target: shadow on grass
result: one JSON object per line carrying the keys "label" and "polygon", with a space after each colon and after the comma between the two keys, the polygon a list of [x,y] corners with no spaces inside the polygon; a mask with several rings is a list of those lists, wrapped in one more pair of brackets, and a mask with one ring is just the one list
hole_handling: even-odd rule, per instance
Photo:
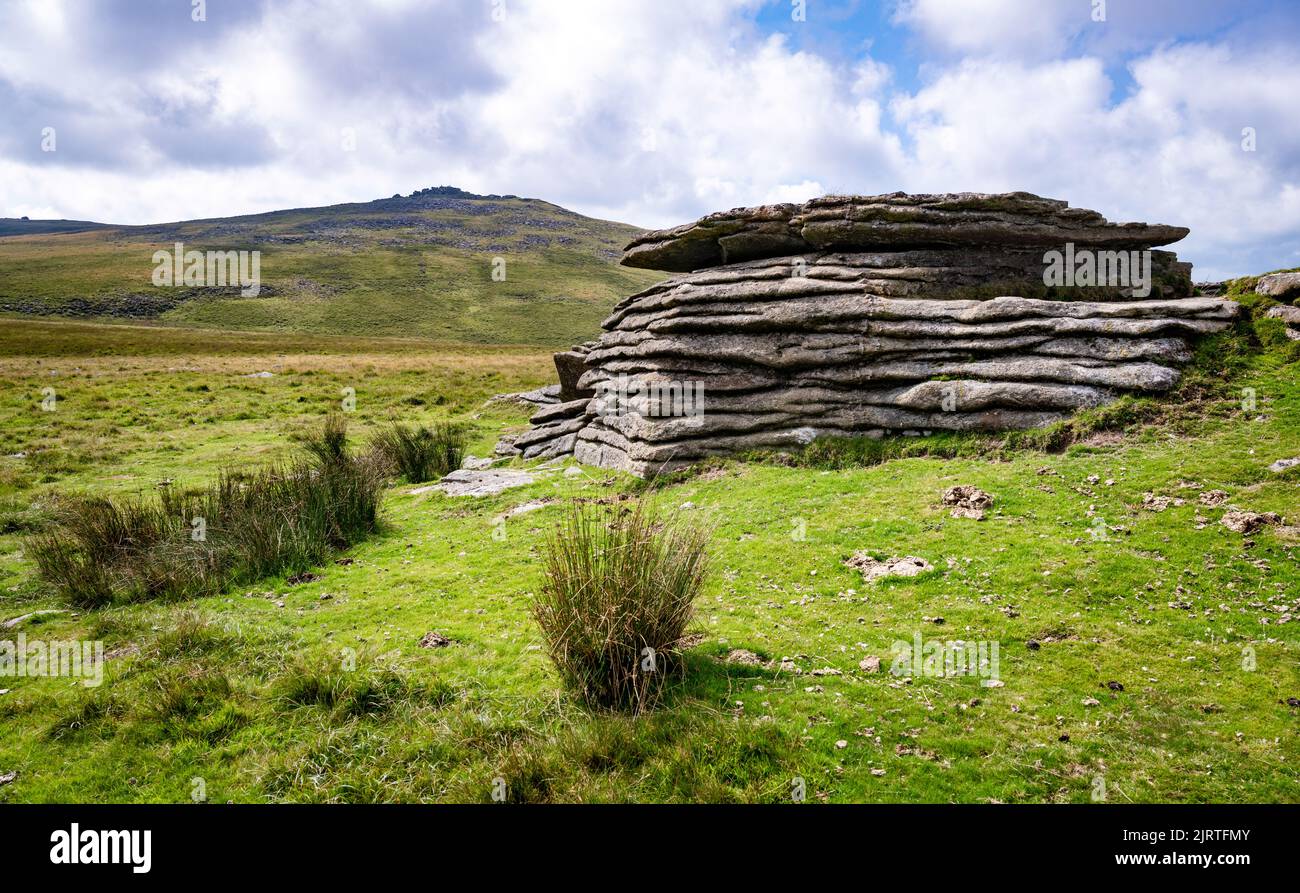
{"label": "shadow on grass", "polygon": [[790,678],[790,674],[768,665],[777,661],[759,654],[764,664],[730,663],[726,661],[726,652],[715,653],[709,650],[693,649],[682,654],[678,671],[663,693],[663,708],[668,709],[689,705],[692,701],[703,701],[716,705],[730,702],[738,690],[751,690],[754,684],[769,684]]}

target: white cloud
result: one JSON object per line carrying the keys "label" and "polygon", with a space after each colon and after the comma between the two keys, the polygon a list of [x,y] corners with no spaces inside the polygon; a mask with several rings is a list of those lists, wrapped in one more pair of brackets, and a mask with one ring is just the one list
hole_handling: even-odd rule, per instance
{"label": "white cloud", "polygon": [[516,191],[569,195],[601,214],[651,225],[667,225],[718,207],[761,201],[775,185],[817,179],[887,186],[902,160],[896,139],[878,128],[883,68],[864,61],[855,92],[844,89],[849,75],[817,56],[791,50],[779,35],[761,39],[737,26],[734,13],[752,3],[722,2],[693,4],[691,14],[676,5],[653,2],[566,4],[567,15],[556,16],[552,4],[530,3],[507,20],[500,36],[484,34],[506,86],[486,100],[475,119],[499,139],[483,163],[522,184]]}
{"label": "white cloud", "polygon": [[[1112,84],[1099,60],[1091,58],[1037,64],[967,59],[912,96],[898,97],[892,109],[911,137],[910,155],[915,159],[903,186],[912,191],[1023,189],[1099,210],[1115,220],[1147,220],[1189,226],[1193,235],[1173,248],[1198,265],[1197,278],[1235,275],[1285,263],[1274,245],[1295,242],[1300,232],[1300,207],[1296,203],[1300,132],[1287,97],[1300,95],[1300,55],[1282,50],[1238,57],[1222,46],[1199,44],[1162,48],[1132,63],[1133,93],[1117,104],[1110,103]],[[1241,129],[1256,126],[1260,147],[1255,153],[1242,151]]]}
{"label": "white cloud", "polygon": [[[906,0],[896,17],[941,54],[922,63],[923,85],[908,92],[887,64],[865,55],[842,63],[757,30],[751,19],[761,0],[698,0],[686,6],[654,0],[509,0],[505,21],[494,22],[489,3],[331,0],[209,5],[209,23],[196,24],[152,0],[43,0],[0,8],[0,215],[60,216],[142,223],[374,198],[435,184],[540,197],[597,216],[660,227],[735,205],[802,200],[821,193],[1025,189],[1096,208],[1114,219],[1143,219],[1191,226],[1194,235],[1178,249],[1206,275],[1240,273],[1289,262],[1300,231],[1300,126],[1290,98],[1300,94],[1298,52],[1283,40],[1209,43],[1146,45],[1123,56],[1131,76],[1117,86],[1115,48],[1157,33],[1168,0],[1137,8],[1111,1],[1106,26],[1094,29],[1084,0]],[[39,152],[40,126],[59,125],[59,152]],[[1255,127],[1259,151],[1241,152],[1240,133]],[[1187,0],[1188,15],[1206,15],[1203,0]],[[355,152],[343,148],[344,129],[355,134]]]}
{"label": "white cloud", "polygon": [[1030,55],[1045,58],[1060,54],[1071,36],[1092,23],[1092,6],[1089,0],[901,0],[895,14],[895,21],[913,28],[931,45],[952,53],[971,54]]}

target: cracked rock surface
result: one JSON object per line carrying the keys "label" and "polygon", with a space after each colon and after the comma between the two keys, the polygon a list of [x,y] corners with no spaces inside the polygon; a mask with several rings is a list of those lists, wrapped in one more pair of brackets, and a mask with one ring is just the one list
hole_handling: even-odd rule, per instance
{"label": "cracked rock surface", "polygon": [[1195,338],[1228,328],[1240,308],[1217,296],[1193,297],[1190,268],[1169,251],[1149,251],[1149,289],[1120,284],[1047,286],[1048,252],[1057,251],[1122,270],[1121,260],[1139,270],[1141,252],[1183,238],[1185,227],[1110,222],[1096,212],[1026,194],[828,196],[802,204],[722,211],[681,227],[642,234],[627,247],[623,264],[680,273],[619,302],[604,323],[602,336],[555,357],[564,399],[540,408],[530,430],[502,443],[497,452],[532,459],[572,455],[582,463],[650,476],[707,458],[758,449],[797,449],[818,437],[1035,428],[1133,392],[1155,394],[1175,388]]}

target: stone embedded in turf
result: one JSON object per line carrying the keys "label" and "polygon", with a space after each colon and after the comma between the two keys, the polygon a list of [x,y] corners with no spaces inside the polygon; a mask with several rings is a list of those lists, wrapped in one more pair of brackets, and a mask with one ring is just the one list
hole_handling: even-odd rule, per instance
{"label": "stone embedded in turf", "polygon": [[888,577],[914,577],[933,569],[933,565],[924,559],[912,556],[891,558],[880,561],[864,551],[858,551],[845,561],[846,566],[859,570],[862,574],[865,582],[873,583]]}
{"label": "stone embedded in turf", "polygon": [[1281,305],[1270,308],[1265,317],[1282,320],[1285,326],[1285,334],[1292,340],[1300,340],[1300,307],[1289,305]]}
{"label": "stone embedded in turf", "polygon": [[464,496],[479,497],[491,495],[513,488],[533,483],[537,479],[534,474],[520,470],[480,470],[460,469],[449,474],[436,484],[411,491],[412,495],[436,489],[449,496]]}
{"label": "stone embedded in turf", "polygon": [[984,520],[987,509],[995,502],[992,495],[972,485],[959,485],[947,489],[944,493],[942,499],[943,504],[951,507],[951,516],[955,518],[968,518],[974,520]]}
{"label": "stone embedded in turf", "polygon": [[1231,531],[1244,534],[1250,534],[1263,527],[1283,524],[1283,518],[1276,513],[1272,512],[1259,513],[1232,509],[1226,512],[1221,520],[1222,525]]}

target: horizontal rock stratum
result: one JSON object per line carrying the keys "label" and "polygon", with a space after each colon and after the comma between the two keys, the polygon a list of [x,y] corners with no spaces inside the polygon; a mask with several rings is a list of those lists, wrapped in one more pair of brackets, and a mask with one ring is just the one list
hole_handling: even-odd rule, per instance
{"label": "horizontal rock stratum", "polygon": [[1021,429],[1049,424],[1081,408],[1101,405],[1126,392],[1157,393],[1175,387],[1193,338],[1229,327],[1238,305],[1215,297],[1192,297],[1190,267],[1170,252],[1150,250],[1186,236],[1185,227],[1108,223],[1100,214],[1028,194],[894,195],[823,198],[800,205],[777,205],[712,214],[692,224],[642,235],[628,245],[623,264],[684,273],[622,300],[604,323],[602,337],[558,356],[564,400],[534,415],[532,430],[503,441],[497,450],[530,458],[572,454],[581,462],[645,475],[690,464],[704,457],[764,448],[794,448],[825,436],[880,436],[931,431]]}
{"label": "horizontal rock stratum", "polygon": [[642,234],[625,249],[624,265],[656,270],[683,272],[755,259],[817,252],[893,248],[953,248],[970,246],[1035,247],[1070,243],[1091,248],[1150,248],[1176,242],[1189,234],[1188,228],[1140,223],[1114,224],[1095,211],[1071,208],[1064,202],[1021,192],[991,195],[974,193],[909,195],[901,192],[875,196],[825,196],[800,205],[782,204],[714,213],[684,226]]}

